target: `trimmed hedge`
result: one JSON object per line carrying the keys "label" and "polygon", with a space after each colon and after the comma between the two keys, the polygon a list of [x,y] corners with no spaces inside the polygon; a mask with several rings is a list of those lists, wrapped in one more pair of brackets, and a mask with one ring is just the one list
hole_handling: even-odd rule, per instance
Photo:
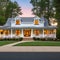
{"label": "trimmed hedge", "polygon": [[60,28],[58,28],[57,31],[57,38],[60,39]]}
{"label": "trimmed hedge", "polygon": [[0,39],[0,41],[22,41],[24,39],[22,38],[3,38],[5,39]]}
{"label": "trimmed hedge", "polygon": [[33,40],[36,41],[60,41],[60,39],[54,38],[39,38],[33,37]]}

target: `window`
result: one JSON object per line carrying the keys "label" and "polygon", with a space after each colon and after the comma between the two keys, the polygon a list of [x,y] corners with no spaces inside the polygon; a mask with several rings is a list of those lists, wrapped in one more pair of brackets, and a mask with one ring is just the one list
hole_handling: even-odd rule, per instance
{"label": "window", "polygon": [[5,35],[9,35],[9,30],[5,30]]}
{"label": "window", "polygon": [[33,32],[35,35],[39,35],[40,34],[40,30],[34,30]]}
{"label": "window", "polygon": [[3,34],[3,32],[0,33]]}
{"label": "window", "polygon": [[0,34],[3,34],[4,31],[2,30],[0,30]]}
{"label": "window", "polygon": [[30,37],[31,35],[31,29],[25,29],[23,30],[24,36],[25,37]]}
{"label": "window", "polygon": [[54,29],[53,32],[53,34],[56,34],[56,29]]}
{"label": "window", "polygon": [[20,30],[16,30],[16,34],[17,36],[21,34],[21,31]]}
{"label": "window", "polygon": [[16,20],[16,25],[20,25],[21,21],[20,23],[20,20]]}
{"label": "window", "polygon": [[53,30],[46,30],[45,28],[44,33],[45,34],[52,34],[53,32]]}
{"label": "window", "polygon": [[34,20],[34,24],[37,25],[39,24],[39,20]]}
{"label": "window", "polygon": [[51,32],[48,30],[44,30],[44,34],[49,34]]}

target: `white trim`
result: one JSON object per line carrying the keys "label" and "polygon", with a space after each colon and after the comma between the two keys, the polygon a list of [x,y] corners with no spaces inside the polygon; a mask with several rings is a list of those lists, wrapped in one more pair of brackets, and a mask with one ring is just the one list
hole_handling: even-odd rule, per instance
{"label": "white trim", "polygon": [[31,37],[33,37],[33,29],[31,29]]}
{"label": "white trim", "polygon": [[43,39],[44,37],[44,28],[43,30]]}
{"label": "white trim", "polygon": [[38,26],[39,24],[40,26],[40,19],[39,21],[40,18],[39,17],[35,17],[34,20],[33,24],[36,25],[34,24],[35,20],[38,20],[39,22]]}
{"label": "white trim", "polygon": [[22,37],[24,37],[23,32],[23,28],[22,31]]}
{"label": "white trim", "polygon": [[[40,23],[39,19],[35,19],[33,23],[35,25],[39,25]],[[38,20],[39,23],[37,24],[35,24],[35,20]]]}
{"label": "white trim", "polygon": [[20,22],[19,26],[21,23],[21,18],[16,17],[15,20],[15,26],[16,24],[16,20],[19,20]]}
{"label": "white trim", "polygon": [[[21,20],[17,19],[15,20],[15,25],[21,25]],[[20,24],[16,24],[16,21],[19,20],[20,22]]]}
{"label": "white trim", "polygon": [[13,33],[12,30],[11,28],[11,30],[11,39],[13,34],[12,33]]}
{"label": "white trim", "polygon": [[44,38],[56,38],[56,34],[44,34]]}

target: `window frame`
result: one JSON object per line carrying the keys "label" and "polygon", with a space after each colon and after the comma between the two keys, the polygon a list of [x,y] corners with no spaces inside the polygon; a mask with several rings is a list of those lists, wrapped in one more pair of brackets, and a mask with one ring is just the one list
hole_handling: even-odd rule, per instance
{"label": "window frame", "polygon": [[[39,19],[35,19],[34,21],[34,25],[39,25],[40,23]],[[38,20],[38,24],[35,23],[36,20]]]}
{"label": "window frame", "polygon": [[[34,29],[33,32],[34,35],[39,36],[40,34],[40,30]],[[38,32],[38,33],[37,34],[37,32]]]}
{"label": "window frame", "polygon": [[10,33],[10,31],[8,30],[4,30],[5,35],[7,35],[7,37]]}
{"label": "window frame", "polygon": [[16,36],[20,36],[21,34],[21,30],[17,29],[19,30],[15,30],[15,34]]}
{"label": "window frame", "polygon": [[[15,22],[16,25],[20,25],[21,24],[21,20],[17,19]],[[19,24],[17,24],[17,21],[19,21]]]}

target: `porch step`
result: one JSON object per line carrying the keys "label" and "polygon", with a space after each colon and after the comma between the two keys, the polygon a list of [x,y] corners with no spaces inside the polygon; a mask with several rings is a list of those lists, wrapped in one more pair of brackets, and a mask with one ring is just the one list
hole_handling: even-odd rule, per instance
{"label": "porch step", "polygon": [[23,41],[33,41],[33,38],[23,38]]}

